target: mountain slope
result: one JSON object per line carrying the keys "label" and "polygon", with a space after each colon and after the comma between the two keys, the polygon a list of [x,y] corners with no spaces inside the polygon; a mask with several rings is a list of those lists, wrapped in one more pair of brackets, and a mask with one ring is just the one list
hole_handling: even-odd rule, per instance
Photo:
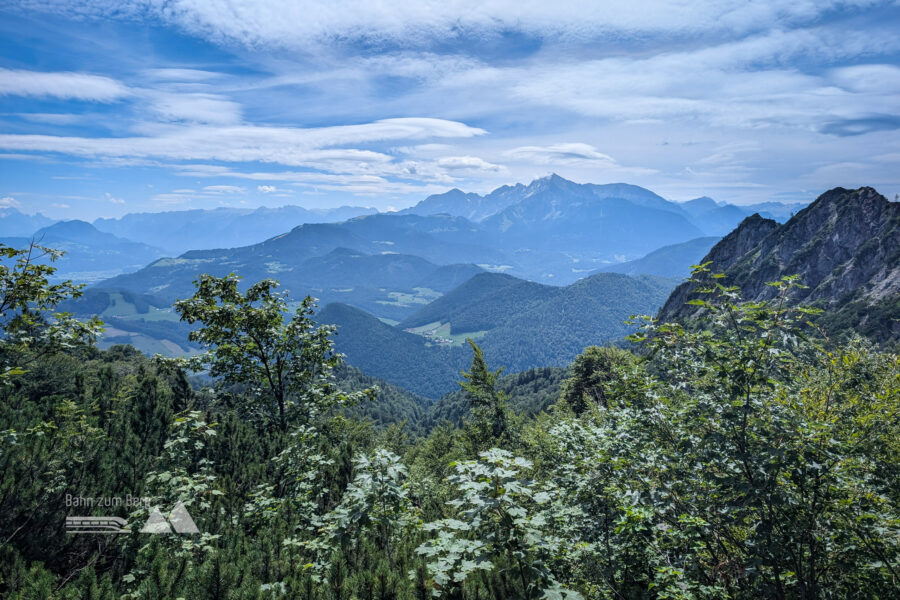
{"label": "mountain slope", "polygon": [[729,232],[747,216],[751,213],[741,207],[729,204],[717,205],[707,210],[696,210],[697,205],[692,206],[694,210],[691,214],[691,219],[694,224],[708,235],[722,236]]}
{"label": "mountain slope", "polygon": [[460,370],[469,367],[471,353],[466,345],[434,343],[428,338],[401,330],[417,323],[449,322],[452,333],[472,333],[484,350],[489,365],[506,366],[509,371],[522,371],[541,366],[566,366],[587,346],[618,340],[631,330],[624,322],[632,314],[653,314],[674,287],[675,281],[651,277],[634,278],[614,273],[598,274],[566,287],[554,287],[524,281],[505,275],[486,273],[477,276],[419,311],[413,318],[393,328],[361,310],[332,303],[319,313],[319,321],[340,325],[340,334],[336,339],[336,348],[346,355],[348,362],[366,372],[433,399],[453,389]]}
{"label": "mountain slope", "polygon": [[423,423],[432,401],[380,379],[366,374],[354,367],[342,363],[334,372],[337,387],[341,390],[347,392],[361,391],[368,388],[378,388],[374,401],[365,401],[355,406],[343,409],[343,412],[371,419],[379,428],[405,421],[407,429],[417,433],[423,433]]}
{"label": "mountain slope", "polygon": [[[569,374],[568,369],[563,367],[540,367],[512,374],[505,374],[498,379],[496,388],[507,395],[510,409],[517,414],[532,415],[547,409],[558,401],[563,383]],[[464,417],[468,416],[469,408],[465,390],[457,389],[446,394],[428,407],[423,418],[425,428],[429,430],[442,423],[448,422],[461,427]]]}
{"label": "mountain slope", "polygon": [[678,243],[702,236],[703,232],[690,222],[687,215],[677,206],[642,188],[620,184],[601,186],[576,184],[555,175],[537,180],[523,190],[521,200],[483,221],[482,226],[495,234],[506,253],[524,265],[519,272],[534,280],[567,284],[611,260],[622,260],[616,257],[637,258],[663,245]]}
{"label": "mountain slope", "polygon": [[511,315],[519,313],[558,294],[560,289],[519,279],[508,275],[497,273],[483,273],[473,277],[452,291],[430,303],[400,323],[400,328],[416,328],[434,322],[451,323],[451,333],[465,333],[493,328]]}
{"label": "mountain slope", "polygon": [[441,347],[427,344],[425,338],[405,332],[386,324],[367,312],[342,303],[330,303],[317,314],[316,319],[319,323],[336,325],[338,329],[334,339],[337,349],[346,356],[347,362],[369,375],[379,377],[410,391],[431,398],[436,398],[452,388],[452,384],[459,376],[459,372],[466,364],[466,357],[460,348]]}
{"label": "mountain slope", "polygon": [[684,278],[690,276],[690,267],[699,263],[702,258],[720,238],[714,237],[703,237],[681,243],[662,247],[638,259],[609,265],[599,268],[597,272],[611,272],[629,275],[639,275],[644,274],[670,278]]}
{"label": "mountain slope", "polygon": [[635,328],[624,323],[632,315],[653,314],[668,296],[677,281],[648,276],[634,277],[612,273],[602,273],[581,280],[560,290],[558,294],[517,314],[511,315],[496,327],[488,331],[479,341],[487,357],[513,371],[520,371],[539,366],[566,366],[586,347],[620,340]]}
{"label": "mountain slope", "polygon": [[479,221],[501,210],[513,202],[516,198],[501,194],[495,194],[484,196],[474,193],[467,193],[455,188],[447,192],[430,196],[421,201],[414,206],[400,211],[398,214],[413,214],[426,216],[430,215],[443,214],[462,217],[474,222]]}
{"label": "mountain slope", "polygon": [[[807,289],[795,290],[793,301],[828,309],[826,319],[840,330],[852,328],[862,331],[880,340],[895,339],[900,335],[900,324],[896,320],[900,307],[900,203],[890,202],[871,188],[864,187],[854,190],[836,188],[825,193],[783,225],[756,215],[748,218],[734,231],[719,242],[703,260],[712,262],[712,269],[725,272],[727,282],[740,287],[745,299],[759,300],[773,297],[775,289],[765,284],[784,275],[797,274]],[[660,319],[675,320],[687,318],[696,313],[695,307],[684,304],[693,294],[696,285],[688,282],[678,287],[660,311]],[[871,316],[859,315],[860,306],[870,306]]]}

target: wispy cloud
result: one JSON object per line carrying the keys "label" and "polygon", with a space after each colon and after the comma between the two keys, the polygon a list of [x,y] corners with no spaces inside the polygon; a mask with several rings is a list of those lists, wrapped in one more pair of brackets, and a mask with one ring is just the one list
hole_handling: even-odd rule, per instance
{"label": "wispy cloud", "polygon": [[436,137],[467,138],[484,134],[484,130],[453,121],[425,118],[394,118],[364,124],[304,129],[285,127],[241,126],[220,127],[200,126],[176,127],[159,124],[145,126],[145,136],[116,138],[8,134],[0,135],[0,149],[36,152],[56,152],[85,157],[153,158],[183,160],[216,160],[228,162],[259,162],[316,168],[334,172],[396,171],[403,168],[390,166],[394,158],[383,153],[364,149],[338,147],[354,144],[401,140],[422,140]]}
{"label": "wispy cloud", "polygon": [[437,160],[437,166],[450,170],[469,170],[478,171],[497,172],[503,170],[503,166],[488,162],[478,157],[472,156],[448,156]]}
{"label": "wispy cloud", "polygon": [[[507,81],[518,96],[528,100],[567,109],[583,115],[620,121],[688,119],[719,126],[759,127],[772,124],[814,127],[830,115],[846,113],[884,112],[896,104],[894,70],[877,69],[873,72],[865,69],[810,75],[788,65],[797,56],[813,55],[822,62],[900,50],[900,39],[888,32],[840,32],[828,29],[784,31],[777,31],[744,39],[678,52],[665,52],[646,57],[617,57],[491,72],[494,81]],[[885,77],[886,85],[880,88],[872,81],[879,76]],[[846,90],[838,85],[852,83]]]}
{"label": "wispy cloud", "polygon": [[[11,0],[2,12],[37,26],[50,10],[54,31],[4,29],[24,51],[0,59],[0,101],[10,105],[0,115],[0,159],[18,159],[14,185],[43,189],[46,202],[64,192],[37,171],[40,160],[60,178],[91,174],[93,181],[115,180],[131,211],[157,191],[172,189],[152,202],[209,204],[232,200],[264,203],[283,193],[322,195],[321,204],[346,201],[346,194],[380,195],[378,206],[410,204],[428,193],[454,187],[481,192],[555,171],[578,181],[629,181],[684,198],[721,192],[727,200],[758,194],[817,189],[811,178],[836,181],[842,172],[830,165],[858,165],[900,153],[896,132],[900,126],[899,4],[893,0],[652,0],[639,4],[569,0],[546,2],[427,0],[418,3],[285,0],[91,0]],[[868,169],[849,167],[847,173],[896,173],[883,161]],[[106,34],[100,53],[83,42]],[[154,37],[133,36],[136,27],[153,26]],[[39,64],[31,58],[44,46],[51,50]],[[8,187],[0,195],[15,196],[19,188]]]}
{"label": "wispy cloud", "polygon": [[599,164],[607,166],[617,166],[616,161],[611,157],[598,151],[594,146],[583,143],[560,143],[547,146],[522,146],[509,150],[505,154],[511,157],[532,161],[539,164],[582,164],[586,163]]}
{"label": "wispy cloud", "polygon": [[559,0],[553,3],[506,0],[479,2],[472,0],[426,0],[412,4],[398,0],[372,3],[340,0],[325,3],[312,0],[270,0],[265,2],[250,0],[183,0],[161,3],[138,0],[97,0],[75,3],[64,0],[45,0],[36,6],[34,2],[19,0],[19,6],[73,15],[109,18],[153,18],[213,40],[227,40],[247,45],[270,45],[307,48],[315,44],[339,42],[415,46],[475,36],[490,36],[515,31],[542,37],[576,41],[591,40],[604,35],[689,34],[740,34],[758,29],[760,25],[778,22],[785,26],[814,21],[835,10],[868,7],[890,2],[873,0],[772,0],[748,3],[743,0],[688,0],[677,2],[662,0],[645,0],[637,11],[632,4],[611,1],[588,3],[578,0]]}
{"label": "wispy cloud", "polygon": [[17,116],[26,120],[41,123],[47,123],[57,125],[70,125],[79,122],[84,118],[80,115],[67,113],[17,113]]}
{"label": "wispy cloud", "polygon": [[35,96],[43,96],[100,102],[111,102],[121,99],[129,94],[128,88],[116,80],[103,76],[72,72],[43,72],[0,68],[0,95]]}
{"label": "wispy cloud", "polygon": [[157,92],[147,94],[150,108],[161,120],[223,125],[236,124],[241,121],[242,111],[241,106],[235,102],[216,94],[198,93],[180,93]]}
{"label": "wispy cloud", "polygon": [[204,192],[219,194],[235,194],[244,193],[247,189],[239,186],[227,185],[210,185],[203,188]]}
{"label": "wispy cloud", "polygon": [[824,124],[821,128],[822,133],[844,137],[861,135],[872,132],[883,131],[891,131],[900,129],[900,115],[874,115],[868,117],[848,119],[838,119]]}

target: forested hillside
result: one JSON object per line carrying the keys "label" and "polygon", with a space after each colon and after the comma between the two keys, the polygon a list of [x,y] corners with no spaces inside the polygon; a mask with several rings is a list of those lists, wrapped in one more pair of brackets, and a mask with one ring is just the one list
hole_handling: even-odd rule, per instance
{"label": "forested hillside", "polygon": [[[333,328],[315,323],[309,301],[292,312],[269,280],[240,289],[235,278],[206,276],[174,309],[196,328],[192,338],[209,352],[190,359],[149,359],[125,345],[102,351],[93,346],[100,323],[74,321],[54,311],[60,302],[80,292],[74,285],[47,283],[48,267],[30,262],[26,253],[3,247],[0,283],[3,337],[0,341],[0,595],[15,599],[339,599],[510,598],[623,599],[893,598],[900,554],[900,358],[859,339],[838,343],[805,326],[810,310],[784,301],[797,287],[791,277],[775,282],[776,297],[747,303],[716,279],[706,279],[698,331],[649,320],[632,340],[637,351],[590,347],[567,371],[538,369],[505,379],[477,345],[472,343],[460,391],[426,412],[421,401],[391,387],[379,400],[368,377],[342,367],[332,345]],[[428,426],[416,429],[389,421],[422,414]],[[206,384],[192,387],[189,370],[207,370]],[[88,516],[104,520],[104,533],[86,531]]]}
{"label": "forested hillside", "polygon": [[415,326],[441,324],[462,340],[472,336],[480,344],[491,362],[506,366],[509,372],[519,372],[541,366],[566,366],[587,346],[620,341],[634,329],[625,323],[632,314],[655,312],[675,285],[675,281],[652,277],[635,278],[613,273],[597,274],[565,287],[547,286],[501,274],[482,273],[423,308],[409,319],[394,327],[363,311],[341,304],[327,304],[317,316],[321,322],[337,325],[336,345],[350,363],[366,372],[431,398],[436,398],[456,388],[458,373],[469,362],[467,346],[410,333]]}
{"label": "forested hillside", "polygon": [[414,328],[434,322],[450,323],[452,333],[463,333],[491,329],[506,321],[510,316],[518,314],[557,295],[560,289],[497,273],[483,273],[470,279],[455,289],[430,303],[399,323],[400,328]]}
{"label": "forested hillside", "polygon": [[335,341],[340,352],[346,356],[348,363],[359,368],[364,372],[387,380],[413,392],[436,399],[452,388],[460,370],[465,364],[465,354],[458,348],[430,345],[423,337],[406,332],[382,322],[368,313],[344,304],[332,303],[323,308],[316,317],[320,322],[338,326]]}

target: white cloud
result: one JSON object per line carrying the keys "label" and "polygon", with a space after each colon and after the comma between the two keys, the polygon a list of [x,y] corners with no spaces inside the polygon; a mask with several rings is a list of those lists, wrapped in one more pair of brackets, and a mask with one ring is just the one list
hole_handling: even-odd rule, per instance
{"label": "white cloud", "polygon": [[306,171],[254,172],[235,171],[227,167],[219,165],[191,164],[193,165],[172,165],[181,175],[193,177],[210,177],[244,179],[256,181],[279,181],[300,187],[327,190],[332,190],[364,195],[379,194],[428,194],[446,191],[448,187],[431,182],[425,184],[391,180],[381,175],[359,174],[340,174]]}
{"label": "white cloud", "polygon": [[760,145],[755,142],[733,142],[719,147],[711,154],[704,157],[697,161],[697,164],[715,167],[719,167],[728,166],[732,167],[746,162],[748,153],[757,153],[760,149]]}
{"label": "white cloud", "polygon": [[257,190],[260,192],[267,194],[276,192],[278,189],[277,187],[269,185],[259,185],[261,186],[257,186]]}
{"label": "white cloud", "polygon": [[191,83],[198,82],[206,82],[224,77],[222,73],[204,70],[185,68],[156,68],[143,71],[150,78],[158,81],[171,82],[187,82]]}
{"label": "white cloud", "polygon": [[472,156],[451,156],[438,159],[437,166],[450,170],[466,170],[495,172],[503,170],[502,166],[488,162],[478,157]]}
{"label": "white cloud", "polygon": [[0,198],[0,208],[17,208],[21,206],[20,202],[14,198],[8,196]]}
{"label": "white cloud", "polygon": [[484,130],[453,121],[425,118],[395,118],[362,124],[303,129],[286,127],[240,126],[171,126],[159,124],[144,125],[142,137],[98,138],[12,134],[0,135],[0,148],[30,151],[63,153],[83,157],[131,160],[135,159],[214,160],[229,162],[258,162],[307,167],[338,173],[367,173],[428,174],[428,169],[416,169],[413,163],[394,163],[393,157],[379,152],[338,146],[396,140],[422,140],[437,137],[467,138],[484,134]]}
{"label": "white cloud", "polygon": [[865,64],[833,69],[830,74],[830,79],[836,84],[852,92],[884,94],[900,94],[900,66],[883,64]]}
{"label": "white cloud", "polygon": [[[513,69],[509,72],[492,72],[491,77],[497,85],[507,84],[520,100],[563,108],[584,116],[634,123],[670,122],[675,119],[705,125],[753,128],[774,126],[814,129],[836,117],[847,118],[876,114],[893,114],[896,109],[896,94],[892,92],[893,72],[879,91],[861,94],[839,88],[825,75],[809,75],[779,64],[799,55],[813,55],[824,62],[840,57],[857,57],[891,47],[900,49],[900,40],[851,32],[839,39],[819,31],[796,31],[787,33],[777,32],[736,42],[673,53],[660,53],[646,57],[619,57]],[[856,72],[838,72],[835,76],[858,85],[863,76]],[[865,79],[870,81],[873,73],[866,73]],[[877,72],[882,76],[889,75],[882,69]]]}
{"label": "white cloud", "polygon": [[113,102],[130,94],[128,88],[116,80],[102,76],[72,72],[41,72],[0,68],[0,95],[35,96],[39,97],[46,96],[69,99],[103,102]]}
{"label": "white cloud", "polygon": [[177,205],[189,203],[193,200],[193,195],[177,193],[173,192],[174,193],[165,193],[157,194],[152,197],[152,202],[167,205]]}
{"label": "white cloud", "polygon": [[606,166],[617,166],[616,161],[608,155],[600,152],[593,146],[585,143],[560,143],[547,146],[524,146],[515,148],[505,152],[507,156],[540,164],[576,164],[595,163]]}
{"label": "white cloud", "polygon": [[124,204],[127,202],[123,199],[118,197],[113,196],[112,194],[107,192],[107,193],[103,194],[107,201],[113,204]]}
{"label": "white cloud", "polygon": [[[784,26],[813,21],[836,9],[883,5],[889,2],[873,0],[769,0],[765,2],[747,2],[743,0],[646,0],[638,4],[609,1],[558,0],[554,2],[523,2],[519,0],[424,0],[414,3],[401,0],[374,2],[335,0],[326,3],[313,0],[174,0],[170,2],[146,2],[138,0],[97,0],[73,3],[69,0],[44,0],[39,8],[65,14],[125,18],[149,15],[215,41],[230,41],[252,46],[263,45],[308,48],[325,43],[366,41],[378,44],[391,43],[409,46],[425,45],[434,40],[447,41],[462,35],[490,36],[512,31],[548,38],[581,41],[600,37],[662,33],[690,35],[695,34],[745,33],[776,22]],[[33,1],[20,0],[20,4],[31,10],[35,9]]]}
{"label": "white cloud", "polygon": [[237,103],[213,94],[193,93],[151,93],[149,97],[150,107],[160,118],[166,121],[183,121],[208,124],[234,124],[241,121],[241,106]]}
{"label": "white cloud", "polygon": [[233,194],[242,193],[246,191],[244,187],[229,185],[210,185],[203,188],[204,192],[216,194]]}

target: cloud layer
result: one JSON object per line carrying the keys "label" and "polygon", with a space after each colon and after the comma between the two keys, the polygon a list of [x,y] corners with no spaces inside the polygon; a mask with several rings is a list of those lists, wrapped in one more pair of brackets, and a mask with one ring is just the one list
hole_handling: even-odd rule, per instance
{"label": "cloud layer", "polygon": [[631,181],[677,198],[713,194],[732,201],[760,200],[760,194],[806,198],[831,185],[899,185],[900,73],[900,4],[891,0],[721,0],[647,1],[638,6],[621,2],[533,1],[314,2],[291,0],[25,0],[0,7],[1,29],[14,49],[0,60],[0,165],[20,164],[0,194],[49,203],[60,189],[42,181],[89,181],[98,174],[121,187],[110,198],[148,198],[147,202],[265,202],[306,193],[344,204],[347,195],[380,195],[384,205],[403,206],[453,186],[478,191],[555,172],[584,181]]}

